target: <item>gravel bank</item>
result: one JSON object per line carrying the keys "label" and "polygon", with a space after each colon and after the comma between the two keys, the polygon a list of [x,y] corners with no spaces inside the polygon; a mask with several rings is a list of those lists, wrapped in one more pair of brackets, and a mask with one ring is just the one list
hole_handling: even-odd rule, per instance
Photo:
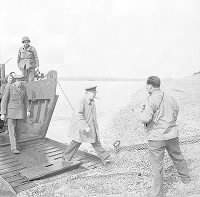
{"label": "gravel bank", "polygon": [[[118,155],[117,162],[113,166],[105,167],[102,166],[94,170],[88,171],[70,178],[65,176],[65,174],[55,177],[49,179],[44,181],[38,181],[39,185],[38,187],[19,194],[18,197],[45,197],[49,196],[62,197],[78,197],[95,196],[99,197],[110,196],[118,197],[125,196],[144,197],[146,193],[150,190],[152,174],[148,154],[146,150],[139,151],[129,150],[123,150]],[[200,79],[196,77],[179,80],[172,80],[164,81],[162,86],[164,90],[174,95],[174,97],[178,100],[180,107],[180,114],[177,122],[180,134],[180,137],[185,137],[199,134],[200,128],[199,119],[200,121],[200,87],[199,89]],[[102,144],[108,149],[113,149],[112,143],[120,138],[121,146],[130,146],[134,144],[142,143],[146,142],[146,136],[143,127],[137,119],[136,109],[143,103],[147,95],[144,89],[138,91],[133,96],[131,102],[123,109],[113,117],[113,120],[107,129],[101,133]],[[164,184],[166,197],[195,197],[200,196],[200,142],[188,145],[182,145],[181,148],[191,171],[192,181],[189,185],[184,185],[182,184],[172,163],[167,154],[165,158],[164,173]],[[89,152],[93,152],[92,148]]]}

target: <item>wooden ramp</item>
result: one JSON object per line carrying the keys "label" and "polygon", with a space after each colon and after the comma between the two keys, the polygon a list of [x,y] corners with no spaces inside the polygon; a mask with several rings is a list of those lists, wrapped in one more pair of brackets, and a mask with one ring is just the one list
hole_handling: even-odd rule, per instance
{"label": "wooden ramp", "polygon": [[24,81],[26,88],[29,102],[31,107],[30,108],[31,115],[29,118],[25,119],[18,124],[16,130],[16,139],[21,153],[17,155],[10,153],[10,143],[8,133],[4,132],[0,132],[0,182],[7,186],[12,193],[16,194],[20,192],[31,188],[37,186],[37,183],[33,181],[35,180],[48,177],[64,172],[72,175],[98,166],[100,162],[99,158],[87,153],[79,151],[78,152],[75,157],[76,161],[69,165],[61,159],[63,153],[67,146],[61,143],[46,138],[46,135],[51,119],[58,97],[56,94],[57,78],[57,71],[49,71],[44,79],[27,83]]}
{"label": "wooden ramp", "polygon": [[19,146],[21,153],[17,155],[11,153],[9,147],[5,147],[1,148],[0,153],[0,182],[7,186],[12,193],[16,194],[20,192],[37,186],[34,180],[45,178],[65,172],[70,172],[71,175],[90,169],[95,168],[100,164],[99,158],[93,155],[80,151],[79,150],[75,157],[76,161],[69,165],[61,159],[63,152],[67,146],[65,145],[47,138],[36,140],[29,142],[20,143]]}

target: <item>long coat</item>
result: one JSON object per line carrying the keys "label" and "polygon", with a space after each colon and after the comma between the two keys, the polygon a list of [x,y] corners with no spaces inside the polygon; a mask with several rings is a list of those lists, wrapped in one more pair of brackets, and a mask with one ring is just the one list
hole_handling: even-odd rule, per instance
{"label": "long coat", "polygon": [[26,115],[28,104],[28,102],[27,95],[25,87],[18,89],[14,82],[14,84],[7,85],[4,92],[1,103],[1,114],[7,115],[6,116],[7,118],[14,119],[23,119],[27,116]]}
{"label": "long coat", "polygon": [[[99,129],[97,121],[96,112],[96,108],[95,103],[94,101],[88,102],[86,98],[84,96],[80,103],[80,106],[78,112],[75,112],[72,117],[70,126],[68,134],[74,141],[82,143],[83,142],[93,143],[99,140]],[[85,130],[89,125],[90,130],[91,131],[87,132]]]}
{"label": "long coat", "polygon": [[29,46],[26,50],[23,45],[19,50],[18,55],[17,61],[18,65],[18,68],[19,66],[20,70],[23,70],[26,65],[26,69],[38,67],[39,65],[39,61],[36,50],[33,46]]}

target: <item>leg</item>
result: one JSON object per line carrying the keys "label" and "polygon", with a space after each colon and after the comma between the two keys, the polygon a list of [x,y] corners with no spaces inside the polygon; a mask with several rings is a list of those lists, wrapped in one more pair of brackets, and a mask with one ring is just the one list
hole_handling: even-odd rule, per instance
{"label": "leg", "polygon": [[179,139],[177,138],[173,138],[175,139],[167,140],[167,147],[166,147],[169,154],[180,176],[183,183],[188,183],[192,180],[191,179],[189,175],[189,171],[185,160],[181,152],[179,144]]}
{"label": "leg", "polygon": [[92,143],[92,145],[98,155],[102,161],[107,159],[110,155],[102,146],[99,140],[95,140],[97,141],[94,143]]}
{"label": "leg", "polygon": [[165,148],[165,141],[154,141],[150,140],[148,141],[149,147],[149,153],[150,159],[152,166],[153,178],[152,195],[154,197],[163,197],[163,163]]}
{"label": "leg", "polygon": [[77,142],[73,140],[71,142],[66,149],[63,154],[63,158],[67,159],[69,162],[78,150],[81,144],[82,143]]}
{"label": "leg", "polygon": [[33,81],[34,81],[35,68],[29,68],[27,71],[27,78],[28,82]]}
{"label": "leg", "polygon": [[24,75],[24,80],[27,81],[27,73],[26,64],[23,69],[22,67],[21,69],[20,69],[22,73],[23,77]]}
{"label": "leg", "polygon": [[15,130],[16,126],[16,120],[14,119],[9,119],[8,117],[7,121],[8,119],[8,126],[9,136],[11,147],[11,151],[14,150],[16,150],[17,149],[16,144]]}

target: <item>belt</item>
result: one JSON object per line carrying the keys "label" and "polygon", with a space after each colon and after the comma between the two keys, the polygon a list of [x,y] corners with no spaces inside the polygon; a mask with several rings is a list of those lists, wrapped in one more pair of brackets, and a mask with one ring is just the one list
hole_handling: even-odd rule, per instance
{"label": "belt", "polygon": [[32,59],[33,60],[35,58],[20,58],[23,59]]}

